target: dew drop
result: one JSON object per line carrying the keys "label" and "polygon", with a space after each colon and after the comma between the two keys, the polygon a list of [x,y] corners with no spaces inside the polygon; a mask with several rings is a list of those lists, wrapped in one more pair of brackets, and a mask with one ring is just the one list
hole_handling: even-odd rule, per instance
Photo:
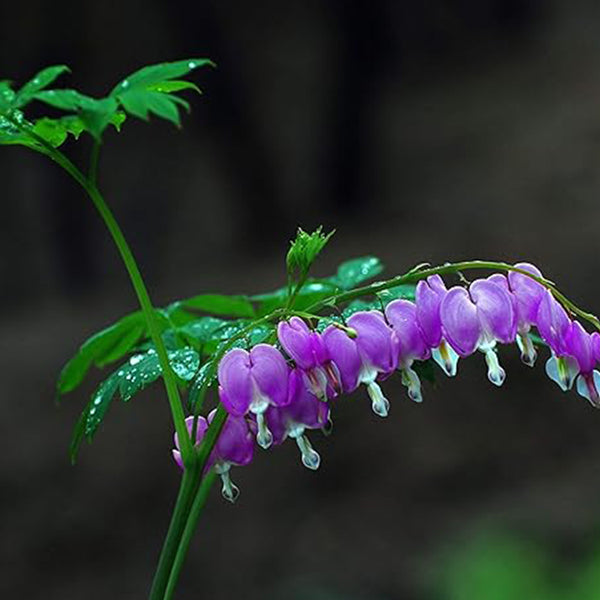
{"label": "dew drop", "polygon": [[124,80],[121,84],[122,89],[123,88],[127,88],[129,86],[129,82],[128,80]]}
{"label": "dew drop", "polygon": [[191,69],[193,69],[197,67],[197,63],[193,61],[191,61],[188,63],[188,67]]}

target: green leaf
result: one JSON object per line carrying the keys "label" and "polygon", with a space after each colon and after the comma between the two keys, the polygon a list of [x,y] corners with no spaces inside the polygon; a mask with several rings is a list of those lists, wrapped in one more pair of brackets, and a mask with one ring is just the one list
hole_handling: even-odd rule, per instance
{"label": "green leaf", "polygon": [[114,121],[118,105],[114,99],[110,98],[97,100],[93,106],[89,108],[83,108],[79,115],[81,121],[85,128],[95,139],[100,140],[102,134],[106,127]]}
{"label": "green leaf", "polygon": [[347,261],[338,266],[337,274],[329,280],[344,290],[350,290],[356,287],[365,281],[374,277],[383,271],[383,266],[378,258],[371,256],[366,256]]}
{"label": "green leaf", "polygon": [[[305,283],[297,294],[293,307],[297,310],[303,310],[307,308],[311,305],[327,298],[338,291],[338,286],[327,280],[310,280]],[[287,302],[288,294],[288,288],[284,287],[268,293],[255,295],[249,298],[254,302],[258,302],[257,316],[263,316],[278,308],[285,306]]]}
{"label": "green leaf", "polygon": [[295,239],[291,241],[291,246],[286,257],[286,262],[288,274],[291,278],[295,278],[301,280],[305,278],[313,262],[335,232],[334,230],[325,235],[322,231],[322,227],[318,227],[314,232],[308,233],[299,228]]}
{"label": "green leaf", "polygon": [[187,308],[220,316],[243,317],[247,317],[251,318],[255,317],[255,311],[251,301],[247,296],[232,296],[216,294],[204,294],[180,301],[179,305]]}
{"label": "green leaf", "polygon": [[189,111],[189,104],[184,100],[172,94],[189,89],[200,91],[193,83],[182,80],[172,80],[173,78],[182,76],[199,67],[214,64],[206,59],[187,59],[187,60],[148,66],[127,77],[111,91],[111,96],[117,100],[127,112],[143,120],[148,120],[150,113],[180,126],[179,106]]}
{"label": "green leaf", "polygon": [[386,304],[395,299],[404,299],[412,301],[415,301],[416,285],[414,284],[401,284],[403,285],[396,286],[380,292],[377,294],[382,301]]}
{"label": "green leaf", "polygon": [[181,80],[172,80],[170,81],[163,81],[148,85],[146,89],[150,91],[154,91],[164,93],[171,93],[190,89],[195,91],[200,94],[203,92],[192,82]]}
{"label": "green leaf", "polygon": [[13,106],[14,101],[16,96],[15,92],[11,89],[11,82],[3,79],[0,83],[0,113],[7,113]]}
{"label": "green leaf", "polygon": [[141,312],[136,312],[123,318],[107,328],[97,333],[86,341],[80,348],[76,355],[64,366],[60,374],[57,387],[59,394],[65,394],[75,389],[83,380],[92,365],[102,367],[121,358],[134,348],[146,330],[145,322]]}
{"label": "green leaf", "polygon": [[41,101],[54,107],[62,110],[73,111],[78,111],[84,109],[93,110],[98,100],[84,95],[73,89],[56,89],[52,90],[44,90],[33,94],[33,99]]}
{"label": "green leaf", "polygon": [[144,67],[124,78],[111,92],[111,96],[117,96],[126,91],[134,87],[138,87],[146,89],[150,86],[163,83],[168,80],[174,79],[185,75],[198,68],[205,66],[216,66],[213,62],[208,59],[202,58],[193,58],[172,62],[166,62]]}
{"label": "green leaf", "polygon": [[[147,387],[161,376],[162,371],[156,351],[152,348],[145,353],[133,355],[128,362],[122,365],[100,384],[92,396],[91,400],[84,410],[74,430],[71,446],[71,457],[74,461],[80,445],[84,437],[91,441],[117,394],[123,402],[128,402],[133,396]],[[200,361],[198,353],[190,347],[168,352],[168,356],[171,367],[177,376],[184,381],[191,381],[195,376],[198,370]]]}
{"label": "green leaf", "polygon": [[24,106],[33,99],[34,95],[50,84],[63,73],[70,72],[70,69],[64,65],[57,65],[48,67],[39,72],[18,91],[16,97],[15,106],[20,108]]}

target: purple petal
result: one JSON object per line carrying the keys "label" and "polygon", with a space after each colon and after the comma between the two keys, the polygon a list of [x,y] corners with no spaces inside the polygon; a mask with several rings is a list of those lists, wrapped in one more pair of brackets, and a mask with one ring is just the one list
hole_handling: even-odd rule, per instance
{"label": "purple petal", "polygon": [[553,296],[549,290],[545,290],[539,305],[537,316],[537,327],[540,334],[556,354],[560,356],[568,353],[567,340],[571,326],[571,322],[566,312],[562,306]]}
{"label": "purple petal", "polygon": [[394,330],[399,341],[400,351],[400,362],[415,359],[423,360],[429,356],[429,348],[425,342],[422,332],[417,323],[417,310],[415,304],[407,300],[394,300],[386,306],[385,313],[387,318]]}
{"label": "purple petal", "polygon": [[[417,284],[416,291],[416,314],[417,322],[422,332],[425,341],[429,347],[433,348],[437,347],[441,343],[442,335],[442,330],[440,314],[440,308],[441,302],[447,291],[443,282],[439,276],[431,276],[425,281],[421,281]],[[438,281],[433,279],[436,277],[440,280]]]}
{"label": "purple petal", "polygon": [[250,354],[246,351],[242,349],[234,349],[227,352],[219,364],[218,371],[218,380],[227,398],[226,409],[232,414],[241,416],[248,412],[253,396],[253,389],[250,371],[251,367]]}
{"label": "purple petal", "polygon": [[[228,415],[222,430],[213,449],[212,455],[213,461],[226,462],[240,466],[245,465],[252,461],[254,450],[254,438],[247,421],[244,417]],[[208,416],[208,423],[212,422],[216,413],[216,408]]]}
{"label": "purple petal", "polygon": [[467,291],[460,287],[453,287],[448,292],[441,303],[440,312],[444,336],[453,349],[462,357],[472,354],[477,347],[481,332],[480,324],[477,314],[477,308],[471,300]]}
{"label": "purple petal", "polygon": [[285,360],[280,352],[273,346],[266,344],[259,344],[250,350],[251,365],[251,376],[261,394],[267,397],[271,404],[281,406],[287,404],[288,400],[288,379],[290,370]]}
{"label": "purple petal", "polygon": [[284,412],[287,407],[270,406],[265,413],[265,417],[268,429],[269,429],[273,437],[273,444],[278,445],[282,443],[287,438],[287,431]]}
{"label": "purple petal", "polygon": [[175,461],[179,467],[180,469],[184,470],[184,467],[182,459],[181,454],[178,450],[174,449],[172,451],[172,455]]}
{"label": "purple petal", "polygon": [[325,346],[333,362],[336,366],[339,373],[343,392],[348,393],[354,391],[358,386],[358,379],[362,364],[356,341],[348,336],[345,332],[334,326],[330,326],[325,329],[322,335]]}
{"label": "purple petal", "polygon": [[[542,285],[533,279],[523,274],[511,271],[508,276],[510,287],[517,300],[517,315],[520,328],[526,330],[527,326],[531,324],[535,325],[540,302],[546,290]],[[542,273],[534,265],[527,263],[518,263],[513,266],[531,273],[542,278]]]}
{"label": "purple petal", "polygon": [[[296,387],[296,393],[293,397],[289,405],[282,409],[288,420],[312,429],[321,428],[326,424],[329,414],[329,408],[326,402],[319,399],[313,394],[303,384]],[[296,378],[301,380],[302,374],[295,369],[292,373],[291,378]]]}
{"label": "purple petal", "polygon": [[592,344],[594,355],[596,362],[600,362],[600,333],[596,331],[591,334]]}
{"label": "purple petal", "polygon": [[357,332],[356,342],[363,365],[374,368],[379,372],[387,374],[395,370],[398,363],[399,345],[398,340],[392,329],[388,326],[382,314],[378,311],[356,312],[348,320],[348,326]]}
{"label": "purple petal", "polygon": [[[207,420],[203,417],[199,415],[196,430],[196,437],[195,444],[200,443],[204,436],[208,427]],[[192,432],[193,428],[194,416],[190,416],[185,419],[185,423],[190,439],[191,439]],[[180,449],[179,440],[177,433],[175,431],[174,436],[174,442],[175,446],[178,450]]]}
{"label": "purple petal", "polygon": [[278,324],[278,337],[282,346],[287,353],[295,362],[301,368],[308,369],[316,365],[315,358],[312,347],[311,333],[304,321],[298,317],[294,316],[288,321],[283,321]]}
{"label": "purple petal", "polygon": [[569,354],[575,358],[579,366],[580,371],[585,374],[591,373],[594,369],[595,361],[592,339],[591,335],[583,328],[579,322],[574,321],[571,328],[567,343]]}
{"label": "purple petal", "polygon": [[516,335],[516,319],[511,298],[507,290],[492,281],[479,279],[469,285],[469,292],[476,306],[483,333],[489,338],[505,343],[514,342]]}

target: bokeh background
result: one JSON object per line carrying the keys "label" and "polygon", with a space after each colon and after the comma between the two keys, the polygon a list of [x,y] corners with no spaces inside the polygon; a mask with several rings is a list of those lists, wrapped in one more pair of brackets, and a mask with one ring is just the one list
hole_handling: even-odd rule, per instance
{"label": "bokeh background", "polygon": [[[157,305],[203,292],[259,292],[282,284],[284,251],[297,226],[336,228],[337,233],[315,271],[327,276],[342,259],[367,254],[379,255],[393,274],[418,263],[477,258],[535,262],[580,304],[597,311],[600,206],[600,5],[593,0],[513,0],[343,1],[51,2],[32,0],[4,7],[0,40],[0,75],[20,83],[47,64],[67,63],[74,72],[64,83],[98,96],[131,71],[152,62],[196,56],[211,56],[220,66],[195,78],[204,90],[180,132],[165,122],[126,122],[123,133],[107,135],[100,171],[102,186],[133,246]],[[482,357],[463,362],[458,379],[427,387],[424,405],[411,405],[397,381],[386,384],[393,410],[385,423],[373,416],[362,391],[338,408],[331,438],[312,437],[324,460],[318,474],[302,469],[293,443],[257,456],[253,466],[233,472],[243,494],[234,508],[214,493],[190,553],[177,598],[291,600],[600,598],[594,577],[600,530],[600,415],[575,394],[563,395],[544,375],[542,361],[533,371],[521,365],[513,348],[501,351],[508,378],[502,390],[488,385]],[[72,468],[66,455],[71,430],[100,373],[56,406],[54,385],[59,369],[86,337],[135,307],[135,298],[104,227],[79,189],[55,165],[20,148],[1,149],[0,295],[0,597],[49,600],[145,598],[180,476],[170,457],[172,434],[167,403],[158,384],[127,405],[116,404],[95,441]],[[84,143],[66,148],[78,162],[84,160],[88,147]]]}

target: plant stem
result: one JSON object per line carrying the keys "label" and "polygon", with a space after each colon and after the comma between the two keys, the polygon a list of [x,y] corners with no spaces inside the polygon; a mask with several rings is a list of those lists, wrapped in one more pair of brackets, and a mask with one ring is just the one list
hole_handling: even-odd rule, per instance
{"label": "plant stem", "polygon": [[169,527],[161,552],[152,585],[149,600],[162,600],[180,541],[199,482],[199,472],[197,468],[184,470],[179,491]]}
{"label": "plant stem", "polygon": [[171,600],[181,572],[197,523],[204,507],[211,488],[217,476],[215,472],[211,470],[202,481],[190,510],[186,525],[174,560],[173,565],[167,584],[163,600]]}
{"label": "plant stem", "polygon": [[[62,152],[53,147],[29,128],[24,127],[13,119],[9,119],[16,127],[35,141],[41,147],[40,151],[48,156],[68,173],[87,193],[108,229],[121,256],[143,312],[150,336],[155,346],[161,368],[175,428],[180,440],[180,448],[184,465],[192,466],[195,460],[192,444],[185,425],[185,419],[175,376],[171,368],[150,297],[133,254],[114,216],[94,182],[86,177]],[[99,149],[99,144],[96,143],[93,151],[90,170],[91,177],[95,178]]]}

